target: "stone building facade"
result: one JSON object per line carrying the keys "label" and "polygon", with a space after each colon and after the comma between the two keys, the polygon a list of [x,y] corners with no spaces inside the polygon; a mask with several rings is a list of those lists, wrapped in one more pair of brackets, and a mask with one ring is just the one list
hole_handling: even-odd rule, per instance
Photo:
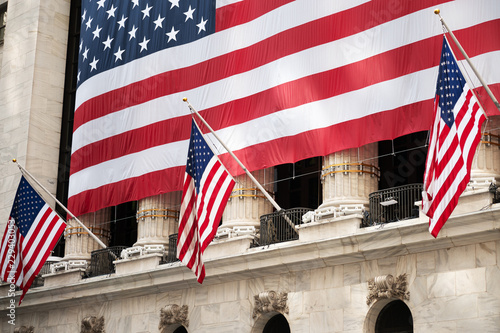
{"label": "stone building facade", "polygon": [[[367,225],[363,212],[368,209],[370,193],[377,191],[378,164],[376,143],[323,157],[321,179],[323,201],[297,229],[298,239],[255,247],[255,238],[261,235],[260,216],[271,213],[273,208],[242,175],[238,181],[242,186],[234,190],[217,237],[206,253],[206,277],[202,286],[197,283],[194,274],[179,262],[164,262],[171,236],[176,233],[180,193],[171,193],[141,200],[137,203],[137,240],[124,254],[113,259],[114,273],[89,277],[85,274],[93,252],[99,247],[71,221],[65,235],[65,251],[61,269],[44,275],[44,285],[29,290],[21,306],[15,308],[15,325],[9,324],[9,285],[0,285],[0,326],[2,332],[44,332],[58,333],[81,332],[167,333],[182,332],[375,332],[384,327],[401,327],[400,331],[431,332],[498,332],[500,325],[500,208],[494,184],[500,179],[500,158],[498,146],[493,139],[498,133],[492,132],[485,136],[476,156],[471,184],[461,198],[457,208],[436,240],[428,233],[428,219],[420,213],[410,219]],[[0,0],[0,9],[7,4],[7,21],[4,44],[0,46],[0,126],[1,130],[0,229],[4,230],[19,177],[17,167],[9,161],[14,157],[38,178],[52,193],[56,192],[60,143],[67,43],[71,0]],[[81,216],[81,221],[94,230],[103,242],[109,243],[112,230],[98,223],[109,219],[110,209]],[[273,175],[273,169],[255,171],[254,176],[263,182]],[[359,164],[360,156],[369,163]]]}

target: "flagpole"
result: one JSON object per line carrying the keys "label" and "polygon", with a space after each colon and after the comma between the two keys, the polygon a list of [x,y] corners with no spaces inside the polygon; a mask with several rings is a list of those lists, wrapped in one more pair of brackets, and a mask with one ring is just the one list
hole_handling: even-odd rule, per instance
{"label": "flagpole", "polygon": [[491,99],[499,111],[500,111],[500,104],[493,94],[488,86],[482,78],[481,76],[475,67],[457,39],[440,14],[440,10],[435,8],[434,12],[437,16],[438,15],[442,24],[446,29],[449,33],[458,48],[467,61],[471,68]]}
{"label": "flagpole", "polygon": [[42,189],[58,204],[73,218],[77,221],[80,225],[98,244],[104,248],[108,247],[94,234],[72,213],[54,196],[27,170],[18,163],[16,159],[11,160],[15,163],[16,163],[22,174],[26,174],[27,175]]}
{"label": "flagpole", "polygon": [[[282,211],[282,209],[270,195],[248,170],[236,156],[225,144],[218,136],[208,123],[205,120],[193,107],[186,98],[183,98],[183,101],[187,103],[190,109],[203,123],[221,144],[245,172],[247,175],[264,195],[271,203],[275,207],[278,212]],[[285,215],[284,217],[288,224],[296,231],[296,228],[292,221]]]}

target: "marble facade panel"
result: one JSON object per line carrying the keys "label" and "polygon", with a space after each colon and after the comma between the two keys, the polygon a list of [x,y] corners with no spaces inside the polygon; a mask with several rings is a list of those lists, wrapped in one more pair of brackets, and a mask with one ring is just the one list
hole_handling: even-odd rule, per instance
{"label": "marble facade panel", "polygon": [[295,272],[293,273],[288,273],[280,274],[280,277],[278,285],[277,290],[284,291],[296,290],[295,284],[296,280],[296,276]]}
{"label": "marble facade panel", "polygon": [[368,310],[361,311],[357,308],[345,308],[343,311],[343,328],[344,332],[362,332],[364,321]]}
{"label": "marble facade panel", "polygon": [[447,249],[438,250],[436,260],[436,272],[443,272],[453,270],[459,270],[463,269],[474,268],[476,263],[475,252],[475,245],[465,246],[455,247]]}
{"label": "marble facade panel", "polygon": [[456,271],[456,294],[459,295],[484,292],[486,291],[486,267],[479,268],[466,270]]}
{"label": "marble facade panel", "polygon": [[414,332],[429,332],[450,333],[456,333],[457,331],[457,326],[455,321],[447,321],[445,322],[434,322],[418,323],[414,323]]}
{"label": "marble facade panel", "polygon": [[477,318],[477,302],[478,296],[469,294],[460,296],[433,298],[412,309],[412,313],[415,324],[438,322],[455,321],[461,319]]}
{"label": "marble facade panel", "polygon": [[486,268],[486,290],[488,294],[493,295],[499,298],[500,298],[500,270],[499,266],[492,266]]}
{"label": "marble facade panel", "polygon": [[500,298],[489,294],[480,294],[478,297],[478,314],[479,318],[487,317],[492,316],[500,316]]}
{"label": "marble facade panel", "polygon": [[296,292],[289,292],[288,295],[288,299],[289,313],[292,318],[303,316],[305,314],[304,307],[304,292],[302,291],[298,291]]}
{"label": "marble facade panel", "polygon": [[309,315],[305,315],[303,316],[291,318],[287,321],[289,321],[290,331],[295,333],[296,332],[305,333],[309,332],[310,328],[310,317]]}
{"label": "marble facade panel", "polygon": [[500,316],[496,315],[496,316],[482,318],[478,318],[463,320],[457,320],[456,325],[457,329],[455,330],[458,332],[471,332],[498,333],[500,326]]}
{"label": "marble facade panel", "polygon": [[428,251],[430,252],[417,253],[416,266],[417,264],[417,274],[420,275],[426,275],[435,272],[436,266],[436,255],[435,251]]}
{"label": "marble facade panel", "polygon": [[484,243],[476,244],[476,267],[483,267],[495,265],[497,264],[496,242],[488,242]]}
{"label": "marble facade panel", "polygon": [[240,314],[241,316],[242,312],[240,309],[240,302],[229,302],[221,303],[220,306],[221,315],[220,320],[222,322],[239,322],[240,320]]}
{"label": "marble facade panel", "polygon": [[322,291],[326,296],[326,310],[334,310],[341,309],[347,307],[351,304],[351,286],[346,286],[344,287],[327,289]]}
{"label": "marble facade panel", "polygon": [[341,332],[343,329],[343,310],[332,310],[330,311],[318,312],[314,312],[310,314],[310,327],[315,327],[315,332],[322,333],[326,333]]}
{"label": "marble facade panel", "polygon": [[215,324],[219,322],[220,322],[221,309],[221,305],[219,304],[210,304],[206,305],[200,306],[201,320],[201,324],[204,325],[208,325]]}
{"label": "marble facade panel", "polygon": [[344,265],[344,285],[349,286],[347,285],[357,284],[361,282],[361,264],[355,263],[357,264],[348,264]]}
{"label": "marble facade panel", "polygon": [[130,314],[131,322],[130,331],[133,332],[149,332],[149,315],[147,314],[132,314],[131,316]]}
{"label": "marble facade panel", "polygon": [[444,273],[432,274],[427,277],[427,291],[430,298],[443,297],[448,296],[452,296],[456,294],[456,283],[455,285],[456,277],[456,272],[446,272]]}
{"label": "marble facade panel", "polygon": [[413,307],[418,306],[422,303],[427,301],[428,299],[427,277],[417,276],[414,281],[410,284],[409,283],[408,289],[410,293],[410,300],[408,301],[412,306]]}
{"label": "marble facade panel", "polygon": [[383,275],[394,274],[398,261],[398,257],[389,257],[387,258],[382,258],[377,260],[379,274],[377,275]]}
{"label": "marble facade panel", "polygon": [[327,307],[327,302],[335,301],[335,303],[339,300],[335,298],[328,297],[326,292],[323,290],[316,290],[312,291],[303,291],[304,313],[319,312],[325,311]]}

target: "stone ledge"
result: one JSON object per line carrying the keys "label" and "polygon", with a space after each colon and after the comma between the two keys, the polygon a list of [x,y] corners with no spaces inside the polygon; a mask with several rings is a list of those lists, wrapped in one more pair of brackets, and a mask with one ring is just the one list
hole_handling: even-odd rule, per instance
{"label": "stone ledge", "polygon": [[59,286],[69,285],[77,283],[82,280],[82,278],[86,271],[82,268],[78,268],[76,269],[71,269],[54,273],[47,274],[42,276],[44,279],[44,287],[48,287]]}
{"label": "stone ledge", "polygon": [[127,259],[123,259],[117,260],[113,262],[116,268],[116,275],[132,274],[133,273],[147,271],[156,269],[159,266],[161,258],[164,256],[158,253],[153,253],[151,254],[143,255]]}
{"label": "stone ledge", "polygon": [[252,242],[254,238],[252,235],[244,235],[240,236],[236,236],[229,238],[221,240],[215,240],[209,245],[205,251],[204,256],[204,260],[211,260],[217,258],[221,258],[235,255],[245,253],[249,249]]}
{"label": "stone ledge", "polygon": [[298,227],[299,237],[299,241],[305,242],[327,238],[346,236],[354,234],[360,229],[360,225],[362,221],[362,216],[358,214],[343,216],[332,219],[323,220],[318,222],[312,222],[303,224]]}

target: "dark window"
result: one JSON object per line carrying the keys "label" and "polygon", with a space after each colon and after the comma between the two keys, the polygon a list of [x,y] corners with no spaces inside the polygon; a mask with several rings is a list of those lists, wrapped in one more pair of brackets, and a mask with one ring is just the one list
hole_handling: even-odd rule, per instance
{"label": "dark window", "polygon": [[137,222],[136,218],[137,206],[137,201],[129,202],[118,205],[111,208],[111,238],[109,246],[125,246],[130,247],[137,242]]}
{"label": "dark window", "polygon": [[410,309],[408,307],[403,301],[398,300],[391,302],[384,307],[381,311],[377,319],[375,327],[375,333],[413,333],[413,321]]}
{"label": "dark window", "polygon": [[379,166],[381,171],[381,175],[379,183],[379,189],[383,189],[392,188],[398,186],[419,183],[423,183],[423,176],[425,168],[427,149],[426,145],[427,141],[428,131],[422,131],[397,138],[393,140],[379,141]]}
{"label": "dark window", "polygon": [[295,162],[297,163],[278,165],[276,168],[276,184],[275,188],[276,196],[276,201],[282,209],[287,209],[301,207],[315,209],[322,203],[322,191],[320,179],[321,169],[321,157],[315,157]]}
{"label": "dark window", "polygon": [[290,333],[290,328],[288,323],[286,319],[282,314],[278,314],[278,315],[273,316],[266,324],[264,328],[263,333]]}

